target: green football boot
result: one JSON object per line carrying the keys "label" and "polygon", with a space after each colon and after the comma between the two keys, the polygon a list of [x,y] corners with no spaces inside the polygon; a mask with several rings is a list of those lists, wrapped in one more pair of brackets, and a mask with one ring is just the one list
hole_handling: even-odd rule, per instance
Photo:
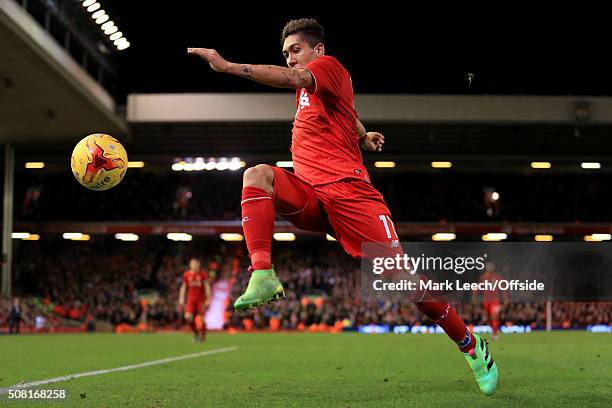
{"label": "green football boot", "polygon": [[498,385],[499,376],[497,367],[489,351],[487,342],[480,336],[476,334],[473,334],[477,345],[471,350],[464,354],[467,361],[476,378],[479,387],[482,392],[487,395],[492,395],[495,391]]}
{"label": "green football boot", "polygon": [[244,311],[285,297],[284,289],[281,283],[276,277],[274,269],[267,270],[254,270],[252,274],[245,292],[234,301],[234,309],[238,311]]}

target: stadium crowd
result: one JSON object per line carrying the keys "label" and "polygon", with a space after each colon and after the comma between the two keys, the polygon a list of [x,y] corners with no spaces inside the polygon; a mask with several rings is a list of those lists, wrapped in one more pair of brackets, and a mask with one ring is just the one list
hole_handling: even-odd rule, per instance
{"label": "stadium crowd", "polygon": [[[321,326],[332,327],[339,321],[345,322],[344,326],[357,327],[370,324],[395,326],[433,325],[410,301],[376,301],[364,302],[360,300],[361,287],[359,262],[346,257],[336,245],[324,247],[304,247],[297,251],[285,251],[276,255],[275,262],[279,278],[284,284],[287,297],[285,301],[272,303],[255,311],[248,318],[235,314],[231,314],[230,325],[245,329],[264,329],[272,326],[282,329],[310,329]],[[594,324],[612,324],[612,303],[552,302],[552,326],[559,328],[581,328]],[[529,326],[533,329],[544,329],[546,325],[545,303],[510,303],[503,304],[500,317],[503,324]],[[483,304],[463,302],[454,306],[463,319],[473,325],[484,325],[489,323]],[[248,282],[248,276],[242,274],[233,289],[232,298],[237,297]]]}
{"label": "stadium crowd", "polygon": [[[18,246],[15,269],[16,292],[21,298],[22,324],[41,331],[70,327],[85,330],[114,330],[121,325],[136,326],[145,324],[148,329],[179,329],[183,323],[177,300],[181,277],[190,258],[197,255],[208,266],[212,280],[231,278],[230,261],[239,255],[243,266],[233,279],[232,300],[247,283],[246,262],[241,245],[221,245],[211,241],[200,240],[185,244],[168,245],[167,240],[150,238],[134,243],[119,243],[111,238],[95,237],[91,242],[76,242],[56,240],[23,243]],[[347,257],[335,243],[276,244],[275,263],[279,277],[285,284],[287,298],[283,301],[270,304],[247,315],[234,314],[228,303],[226,328],[242,330],[270,329],[305,330],[324,330],[335,327],[354,328],[367,324],[396,325],[432,325],[410,302],[360,302],[360,281],[359,262]],[[576,328],[598,323],[609,325],[612,321],[612,303],[553,303],[552,320],[553,327]],[[527,325],[537,330],[545,327],[545,303],[508,303],[502,307],[501,321],[508,324]],[[463,319],[475,325],[488,323],[481,304],[462,303],[456,307]],[[7,332],[12,299],[0,299],[0,332]]]}
{"label": "stadium crowd", "polygon": [[[512,222],[527,221],[604,222],[612,220],[607,204],[612,197],[612,183],[608,174],[472,174],[448,172],[440,173],[385,173],[372,171],[372,183],[381,191],[396,221],[450,222],[495,220]],[[54,174],[18,172],[16,176],[16,192],[15,215],[17,221],[100,221],[235,220],[240,219],[241,171],[222,173],[186,173],[156,174],[141,170],[130,170],[120,185],[106,192],[102,202],[97,192],[84,190],[69,173]],[[492,191],[499,193],[498,200],[491,200]],[[74,206],[66,206],[65,202],[80,203]],[[151,200],[143,200],[139,197],[156,197]]]}

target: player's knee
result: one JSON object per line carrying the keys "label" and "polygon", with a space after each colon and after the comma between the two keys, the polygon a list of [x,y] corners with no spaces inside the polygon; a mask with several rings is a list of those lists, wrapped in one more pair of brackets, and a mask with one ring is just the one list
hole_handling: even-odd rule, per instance
{"label": "player's knee", "polygon": [[248,168],[245,172],[243,176],[243,187],[255,187],[263,189],[271,194],[273,191],[273,186],[274,174],[272,168],[268,165],[264,164],[260,164],[253,167]]}
{"label": "player's knee", "polygon": [[184,316],[185,320],[190,323],[192,322],[193,318],[193,314],[189,313],[186,313]]}

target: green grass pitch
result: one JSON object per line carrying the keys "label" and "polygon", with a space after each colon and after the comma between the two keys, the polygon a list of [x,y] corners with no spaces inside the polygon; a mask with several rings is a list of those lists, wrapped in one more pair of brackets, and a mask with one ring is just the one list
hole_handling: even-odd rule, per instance
{"label": "green grass pitch", "polygon": [[[112,368],[236,345],[237,350],[121,372],[116,372],[45,385],[46,389],[66,389],[69,394],[67,401],[38,403],[34,406],[91,407],[204,407],[213,406],[248,407],[451,407],[593,407],[612,406],[612,335],[581,332],[536,333],[504,335],[499,341],[491,343],[491,349],[500,371],[500,387],[492,398],[481,395],[463,357],[445,335],[386,335],[289,333],[232,335],[213,333],[204,344],[194,344],[188,334],[124,334],[0,336],[0,388],[77,373]],[[0,406],[33,406],[32,402],[7,402],[4,394],[0,399]]]}

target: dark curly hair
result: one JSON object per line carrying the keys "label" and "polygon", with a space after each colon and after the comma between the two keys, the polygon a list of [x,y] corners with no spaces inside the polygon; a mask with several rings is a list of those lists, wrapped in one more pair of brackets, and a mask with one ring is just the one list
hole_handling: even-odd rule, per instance
{"label": "dark curly hair", "polygon": [[313,48],[320,43],[324,43],[325,32],[323,26],[314,19],[308,18],[301,18],[303,19],[292,20],[288,22],[282,30],[281,41],[281,46],[283,45],[286,38],[291,35],[296,34],[301,34],[302,38]]}

